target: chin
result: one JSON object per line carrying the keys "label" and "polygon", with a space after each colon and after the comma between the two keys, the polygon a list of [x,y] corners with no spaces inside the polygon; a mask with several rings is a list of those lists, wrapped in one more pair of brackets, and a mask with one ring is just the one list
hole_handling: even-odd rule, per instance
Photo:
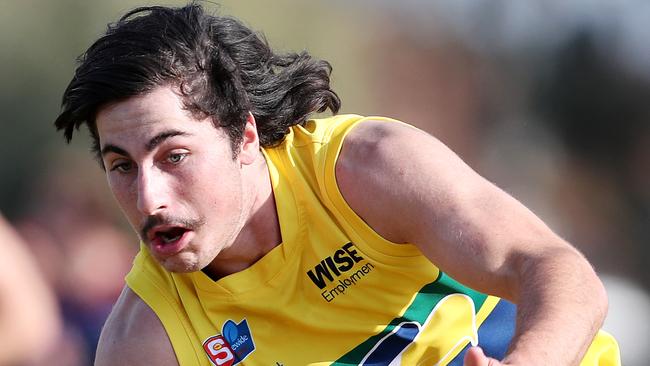
{"label": "chin", "polygon": [[176,256],[159,260],[160,263],[167,271],[177,273],[188,273],[195,272],[200,270],[205,266],[202,266],[198,259],[193,256],[189,255],[181,255]]}

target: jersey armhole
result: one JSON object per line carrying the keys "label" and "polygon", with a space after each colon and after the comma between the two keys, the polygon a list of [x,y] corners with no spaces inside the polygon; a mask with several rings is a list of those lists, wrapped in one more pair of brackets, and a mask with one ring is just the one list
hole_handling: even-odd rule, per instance
{"label": "jersey armhole", "polygon": [[339,123],[333,123],[325,132],[321,164],[318,170],[321,175],[320,180],[323,184],[322,190],[327,204],[345,223],[345,228],[357,247],[370,254],[377,260],[386,264],[417,265],[423,260],[429,263],[416,246],[411,244],[403,244],[395,243],[386,239],[376,232],[348,205],[339,189],[336,179],[336,165],[346,136],[357,126],[365,121],[384,121],[388,123],[404,123],[390,118],[382,117],[363,117],[356,119],[349,119]]}
{"label": "jersey armhole", "polygon": [[180,366],[192,366],[205,364],[206,359],[202,359],[203,350],[199,349],[200,345],[195,345],[193,339],[198,339],[194,333],[193,329],[184,315],[180,305],[166,294],[162,285],[156,281],[155,274],[149,272],[147,265],[148,253],[141,247],[140,251],[135,258],[133,267],[126,277],[126,285],[141,298],[154,312],[161,322],[169,338]]}

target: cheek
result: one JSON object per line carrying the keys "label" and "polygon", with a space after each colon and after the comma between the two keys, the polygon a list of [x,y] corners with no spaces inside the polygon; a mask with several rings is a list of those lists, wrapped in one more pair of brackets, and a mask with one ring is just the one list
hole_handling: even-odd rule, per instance
{"label": "cheek", "polygon": [[227,214],[231,214],[231,211],[238,208],[241,197],[241,179],[238,171],[229,166],[225,167],[222,166],[218,169],[212,169],[202,172],[201,178],[194,179],[192,187],[188,186],[182,188],[187,195],[190,195],[198,202],[208,210],[221,215]]}
{"label": "cheek", "polygon": [[134,193],[134,191],[125,179],[117,179],[111,176],[107,176],[108,185],[115,199],[122,210],[130,218],[130,213],[134,211],[137,203],[137,198]]}

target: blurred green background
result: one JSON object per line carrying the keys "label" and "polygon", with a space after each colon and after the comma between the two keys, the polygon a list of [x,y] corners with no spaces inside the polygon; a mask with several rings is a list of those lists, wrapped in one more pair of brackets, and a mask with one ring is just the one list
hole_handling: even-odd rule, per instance
{"label": "blurred green background", "polygon": [[[648,365],[650,358],[646,343],[650,335],[648,249],[650,233],[650,6],[646,1],[466,1],[385,0],[279,1],[223,1],[221,5],[205,2],[206,8],[241,18],[254,29],[262,31],[276,50],[306,50],[333,63],[333,85],[343,101],[342,112],[395,117],[423,128],[444,141],[479,172],[521,200],[590,258],[609,290],[611,311],[605,326],[621,341],[624,365]],[[75,58],[128,9],[155,2],[57,0],[0,0],[0,157],[0,210],[13,222],[26,239],[58,295],[68,330],[57,352],[59,365],[90,365],[98,331],[123,282],[138,240],[126,225],[108,191],[100,168],[92,161],[85,130],[67,146],[52,124],[58,113],[61,96],[75,69]],[[169,1],[154,4],[181,5],[185,2]]]}

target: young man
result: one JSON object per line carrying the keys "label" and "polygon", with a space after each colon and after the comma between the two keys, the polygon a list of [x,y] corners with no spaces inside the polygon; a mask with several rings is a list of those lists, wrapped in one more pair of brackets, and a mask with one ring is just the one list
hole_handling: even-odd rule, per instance
{"label": "young man", "polygon": [[63,111],[55,123],[68,139],[81,124],[87,124],[114,196],[143,242],[125,288],[103,330],[96,365],[362,365],[576,365],[618,365],[616,342],[599,330],[608,305],[603,287],[585,259],[518,202],[476,174],[438,140],[412,127],[386,118],[348,115],[308,121],[311,112],[338,109],[341,102],[329,86],[330,64],[302,54],[275,55],[261,38],[235,19],[208,15],[197,4],[181,8],[143,7],[127,14],[87,50],[63,98]]}

